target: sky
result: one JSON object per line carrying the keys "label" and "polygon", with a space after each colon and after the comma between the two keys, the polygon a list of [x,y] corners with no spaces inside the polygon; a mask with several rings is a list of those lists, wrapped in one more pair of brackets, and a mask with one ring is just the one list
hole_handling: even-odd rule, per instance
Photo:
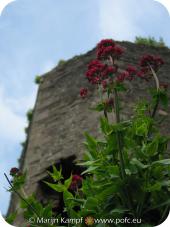
{"label": "sky", "polygon": [[151,0],[88,0],[84,1],[76,0],[64,0],[60,1],[52,0],[16,0],[5,7],[0,17],[0,165],[1,169],[0,174],[0,211],[4,214],[6,213],[9,201],[9,194],[6,190],[8,185],[4,177],[3,173],[9,173],[10,168],[18,165],[17,161],[21,153],[21,148],[20,143],[25,140],[24,128],[27,126],[26,113],[29,109],[33,107],[36,98],[37,88],[34,82],[35,76],[43,74],[55,67],[60,59],[68,59],[76,55],[82,54],[92,49],[102,38],[112,38],[115,40],[123,40],[134,41],[136,35],[144,37],[152,36],[158,39],[161,37],[165,40],[166,45],[170,47],[170,37],[168,33],[170,26],[170,18],[168,12],[165,7],[158,2]]}

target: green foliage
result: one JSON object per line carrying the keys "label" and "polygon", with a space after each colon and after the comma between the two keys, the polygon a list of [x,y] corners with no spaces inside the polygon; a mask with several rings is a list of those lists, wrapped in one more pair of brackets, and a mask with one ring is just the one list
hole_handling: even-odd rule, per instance
{"label": "green foliage", "polygon": [[29,109],[31,110],[28,110],[26,116],[27,114],[27,119],[29,123],[31,122],[33,115],[33,109]]}
{"label": "green foliage", "polygon": [[7,216],[5,220],[6,220],[6,222],[12,225],[13,224],[15,219],[16,219],[17,213],[18,212],[13,212],[15,213],[12,213],[8,216]]}
{"label": "green foliage", "polygon": [[32,195],[25,199],[25,201],[21,200],[20,207],[22,208],[24,217],[27,221],[29,220],[32,222],[28,224],[30,227],[39,226],[50,227],[55,226],[51,223],[47,223],[39,222],[41,219],[42,217],[45,221],[46,220],[50,219],[49,220],[53,217],[52,206],[50,203],[48,205],[44,206],[38,201],[36,199],[34,195]]}
{"label": "green foliage", "polygon": [[[99,140],[85,132],[86,141],[84,143],[86,150],[84,162],[77,164],[87,168],[82,174],[84,178],[82,186],[76,193],[72,193],[60,181],[61,175],[61,170],[57,172],[54,168],[55,176],[51,175],[55,181],[57,178],[56,184],[47,183],[50,187],[59,192],[63,192],[64,199],[67,212],[70,217],[85,217],[89,214],[95,218],[113,218],[136,217],[141,218],[144,225],[152,226],[162,222],[165,218],[170,205],[170,179],[170,159],[164,159],[169,138],[161,134],[155,123],[154,118],[151,114],[151,109],[157,109],[158,101],[164,106],[167,105],[167,92],[160,90],[152,90],[152,101],[148,102],[144,100],[138,103],[135,107],[134,117],[127,121],[122,121],[115,123],[110,123],[107,117],[100,117],[100,127],[104,138]],[[148,217],[154,214],[159,214],[162,220],[149,220]],[[100,111],[104,110],[103,102],[98,104],[95,110]],[[79,207],[79,210],[75,216],[76,207]],[[116,91],[123,91],[121,88]],[[120,151],[122,151],[122,158]]]}
{"label": "green foliage", "polygon": [[135,38],[135,42],[136,44],[145,45],[153,47],[166,47],[165,43],[164,42],[163,38],[160,37],[159,41],[157,41],[154,37],[150,37],[146,38],[138,36],[138,37]]}
{"label": "green foliage", "polygon": [[58,171],[54,165],[53,167],[53,173],[51,173],[48,171],[49,174],[57,184],[45,182],[46,184],[54,190],[58,192],[63,192],[67,190],[68,190],[68,189],[70,185],[72,180],[72,176],[66,180],[65,180],[63,185],[61,182],[61,180],[64,179],[61,174],[62,169],[61,169]]}
{"label": "green foliage", "polygon": [[49,175],[53,178],[54,182],[59,181],[63,179],[62,174],[62,170],[61,166],[59,172],[53,164],[53,173],[52,173],[49,171],[47,171]]}
{"label": "green foliage", "polygon": [[20,173],[18,174],[13,177],[12,184],[12,188],[9,189],[9,191],[13,191],[15,189],[17,191],[18,191],[22,188],[25,183],[26,177],[26,173]]}
{"label": "green foliage", "polygon": [[26,141],[20,143],[23,149],[24,149],[26,145]]}
{"label": "green foliage", "polygon": [[[154,212],[163,215],[166,207],[170,206],[170,202],[169,198],[170,194],[170,183],[169,179],[170,173],[169,169],[170,165],[170,159],[161,159],[167,150],[165,148],[169,139],[162,136],[157,132],[153,131],[153,138],[149,139],[148,134],[153,122],[151,118],[145,115],[149,106],[144,102],[136,106],[136,113],[134,117],[131,121],[122,122],[118,124],[110,124],[106,118],[100,118],[101,129],[104,134],[104,139],[100,141],[86,133],[85,132],[86,140],[85,144],[87,151],[85,156],[87,161],[78,164],[85,166],[86,170],[82,174],[86,175],[82,187],[75,195],[69,192],[64,185],[59,182],[55,184],[47,184],[56,191],[64,193],[64,200],[68,213],[74,213],[74,209],[78,206],[80,210],[76,215],[78,217],[84,217],[90,215],[96,218],[122,218],[128,216],[136,216],[142,219],[145,224],[152,224],[146,219],[149,214]],[[124,143],[124,159],[126,167],[126,179],[122,179],[121,176],[120,165],[118,153],[119,148],[116,133],[121,131]],[[132,197],[133,210],[129,205],[128,192]],[[61,177],[61,170],[56,175]]]}
{"label": "green foliage", "polygon": [[42,77],[38,75],[36,75],[35,78],[34,82],[36,83],[34,84],[40,84],[41,83],[41,79]]}
{"label": "green foliage", "polygon": [[61,59],[60,61],[59,59],[58,66],[63,66],[67,61],[63,59]]}

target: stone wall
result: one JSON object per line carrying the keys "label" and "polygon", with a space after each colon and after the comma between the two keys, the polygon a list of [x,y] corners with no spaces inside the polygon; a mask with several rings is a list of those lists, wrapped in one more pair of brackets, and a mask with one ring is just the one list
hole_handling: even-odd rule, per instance
{"label": "stone wall", "polygon": [[[81,158],[84,151],[83,143],[84,137],[83,133],[86,131],[90,132],[94,135],[98,135],[98,124],[99,114],[90,110],[89,107],[95,104],[96,100],[95,96],[96,96],[94,88],[89,85],[84,75],[88,64],[91,60],[95,58],[95,49],[83,55],[75,57],[62,65],[55,68],[51,71],[42,76],[42,80],[40,84],[32,121],[29,131],[27,147],[22,155],[20,166],[22,170],[27,170],[27,182],[25,188],[27,194],[31,194],[33,192],[38,192],[39,182],[47,175],[46,170],[47,168],[56,163],[62,158],[66,158],[75,155],[78,159]],[[127,50],[119,63],[120,67],[123,68],[125,64],[137,64],[139,59],[142,54],[149,53],[159,55],[165,60],[165,64],[159,72],[159,78],[166,83],[170,83],[170,50],[167,48],[156,48],[134,44],[129,42],[121,42],[120,44]],[[149,85],[147,82],[137,80],[128,85],[129,88],[123,100],[124,110],[123,117],[130,116],[134,101],[141,99],[146,96],[146,90]],[[79,91],[80,87],[89,87],[90,93],[88,99],[82,100],[79,96]],[[10,202],[9,213],[15,210],[18,205],[18,200],[15,195],[13,195]],[[170,134],[170,118],[168,114],[167,122],[163,124],[163,131]],[[21,222],[20,217],[16,223],[17,224]]]}

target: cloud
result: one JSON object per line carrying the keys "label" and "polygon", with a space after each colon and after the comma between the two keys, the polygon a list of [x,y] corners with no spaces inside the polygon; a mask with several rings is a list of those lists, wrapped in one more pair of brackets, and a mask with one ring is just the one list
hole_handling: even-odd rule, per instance
{"label": "cloud", "polygon": [[24,133],[24,128],[27,124],[26,122],[25,109],[27,109],[33,106],[34,100],[34,94],[28,97],[23,97],[19,99],[14,99],[5,95],[4,89],[1,85],[0,90],[0,123],[1,127],[0,132],[0,139],[1,143],[4,139],[8,139],[9,143],[12,142],[18,142],[23,140],[25,136]]}
{"label": "cloud", "polygon": [[22,149],[19,143],[25,140],[24,126],[25,128],[27,124],[25,113],[31,106],[32,108],[35,101],[35,92],[31,93],[30,95],[19,98],[14,98],[8,95],[9,92],[5,92],[5,89],[1,84],[0,89],[0,144],[0,158],[1,162],[0,183],[1,181],[0,188],[0,198],[4,198],[4,202],[1,206],[1,211],[4,215],[6,213],[7,205],[9,201],[9,193],[6,192],[6,188],[9,186],[6,181],[3,174],[4,172],[8,174],[11,167],[18,165],[17,160],[19,157]]}
{"label": "cloud", "polygon": [[1,205],[0,210],[5,216],[8,205],[10,193],[5,190],[9,188],[9,185],[4,176],[4,172],[5,173],[8,175],[11,168],[11,167],[18,166],[17,159],[16,161],[16,156],[18,156],[18,158],[21,151],[21,147],[19,145],[15,145],[13,141],[13,143],[7,140],[0,143],[0,158],[1,162],[0,183],[1,181],[0,188],[0,198],[3,198],[3,202]]}
{"label": "cloud", "polygon": [[121,40],[133,40],[134,38],[134,34],[141,33],[141,29],[137,27],[133,21],[133,18],[130,16],[128,8],[125,7],[125,1],[118,0],[109,0],[105,1],[101,0],[100,3],[100,12],[99,10],[100,18],[100,26],[101,32],[103,37],[114,37],[114,39]]}
{"label": "cloud", "polygon": [[134,0],[126,0],[128,1],[120,0],[111,0],[103,1],[105,0],[100,0],[99,4],[100,14],[100,30],[103,37],[112,37],[116,40],[125,40],[134,41],[135,36],[153,36],[157,38],[162,37],[169,43],[169,35],[167,35],[167,28],[170,22],[167,10],[164,7],[153,0],[142,0],[138,1]]}

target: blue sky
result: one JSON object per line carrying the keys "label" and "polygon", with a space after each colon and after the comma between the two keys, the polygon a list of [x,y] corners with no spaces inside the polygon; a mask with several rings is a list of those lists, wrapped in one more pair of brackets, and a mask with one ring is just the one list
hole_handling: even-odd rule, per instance
{"label": "blue sky", "polygon": [[100,39],[105,38],[112,38],[116,40],[126,40],[133,41],[136,36],[153,36],[158,39],[161,35],[168,46],[170,46],[170,38],[168,33],[170,26],[170,18],[166,9],[159,3],[152,0],[88,0],[84,1],[76,0],[17,0],[7,6],[0,17],[0,165],[1,169],[0,174],[0,200],[4,202],[0,204],[1,213],[5,213],[8,205],[9,195],[4,188],[8,186],[3,175],[4,172],[8,173],[10,168],[17,165],[17,160],[21,153],[21,148],[20,143],[25,139],[24,128],[27,124],[25,115],[28,109],[33,107],[36,96],[37,88],[34,82],[35,75],[44,73],[55,67],[60,59],[68,59],[79,54],[84,53],[93,48]]}

